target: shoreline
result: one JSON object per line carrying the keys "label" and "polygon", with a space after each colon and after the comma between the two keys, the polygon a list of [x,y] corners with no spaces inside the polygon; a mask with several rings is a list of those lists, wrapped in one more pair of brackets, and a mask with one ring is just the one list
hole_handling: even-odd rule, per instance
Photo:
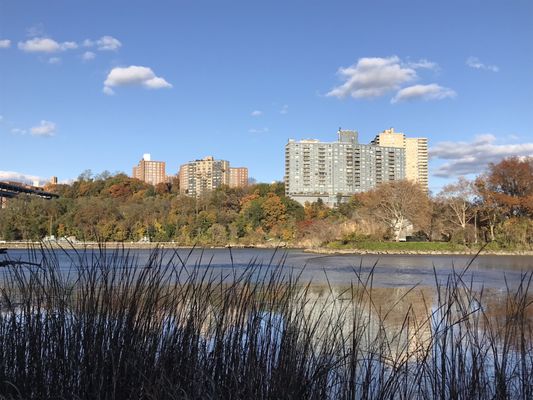
{"label": "shoreline", "polygon": [[[309,253],[328,255],[431,255],[439,256],[442,255],[459,255],[472,256],[477,254],[479,250],[461,251],[425,250],[383,250],[347,249],[333,249],[322,247],[306,247],[290,246],[283,242],[279,242],[275,244],[261,244],[251,245],[233,244],[222,246],[195,246],[199,249],[274,249],[279,248],[291,250],[298,250]],[[169,242],[151,242],[147,243],[129,242],[107,242],[103,243],[93,242],[70,242],[66,241],[52,242],[38,242],[25,241],[23,242],[0,242],[0,249],[22,249],[33,248],[42,246],[47,248],[56,249],[96,249],[103,246],[107,249],[118,249],[116,248],[147,250],[158,247],[164,249],[190,249],[194,246],[184,246]],[[483,250],[479,255],[502,256],[533,256],[533,250],[521,250],[507,251]]]}
{"label": "shoreline", "polygon": [[[387,255],[432,255],[437,256],[456,255],[473,256],[478,254],[479,250],[463,251],[422,250],[375,250],[353,249],[339,249],[317,248],[308,248],[303,250],[304,252],[328,255]],[[484,250],[479,253],[480,256],[533,256],[533,251],[529,250],[501,251]]]}

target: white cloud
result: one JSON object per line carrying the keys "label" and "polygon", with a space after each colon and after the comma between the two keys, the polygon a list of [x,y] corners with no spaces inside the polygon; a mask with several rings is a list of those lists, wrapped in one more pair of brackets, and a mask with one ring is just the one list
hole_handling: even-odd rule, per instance
{"label": "white cloud", "polygon": [[265,128],[253,128],[248,130],[249,133],[258,134],[265,133],[269,132],[269,130],[266,126]]}
{"label": "white cloud", "polygon": [[78,44],[76,42],[69,41],[61,43],[60,48],[61,46],[61,50],[65,50],[76,49],[78,48]]}
{"label": "white cloud", "polygon": [[258,110],[253,110],[255,111],[251,112],[251,116],[257,117],[262,115],[263,113],[262,111]]}
{"label": "white cloud", "polygon": [[415,85],[403,88],[404,89],[399,90],[395,96],[391,101],[391,103],[395,103],[399,102],[419,99],[426,100],[441,100],[447,98],[452,98],[456,96],[456,92],[454,90],[440,86],[440,85],[433,83],[434,84],[420,85]]}
{"label": "white cloud", "polygon": [[48,61],[49,64],[57,64],[61,63],[61,58],[57,57],[51,57]]}
{"label": "white cloud", "polygon": [[164,79],[163,78],[154,76],[154,77],[143,82],[143,85],[150,89],[170,88],[173,86],[170,84]]}
{"label": "white cloud", "polygon": [[114,90],[107,86],[104,86],[104,88],[102,90],[103,93],[107,95],[111,96],[115,94]]}
{"label": "white cloud", "polygon": [[83,53],[82,58],[84,61],[88,61],[93,60],[96,56],[95,52],[87,51]]}
{"label": "white cloud", "polygon": [[119,67],[113,68],[109,73],[104,83],[104,87],[103,92],[108,95],[114,93],[111,87],[126,86],[143,86],[150,89],[172,88],[172,85],[163,78],[155,75],[151,68],[142,66],[130,66],[125,68]]}
{"label": "white cloud", "polygon": [[0,40],[0,48],[2,49],[9,48],[11,45],[11,41],[8,39],[4,39]]}
{"label": "white cloud", "polygon": [[40,125],[35,126],[30,129],[32,135],[37,136],[49,137],[54,135],[56,130],[56,124],[52,122],[44,120],[41,120],[39,124]]}
{"label": "white cloud", "polygon": [[432,174],[439,177],[451,177],[479,173],[483,171],[489,163],[497,163],[504,158],[512,156],[533,156],[533,142],[516,144],[498,144],[496,136],[490,134],[476,135],[474,140],[470,142],[461,141],[455,142],[450,141],[437,143],[429,152],[432,160],[438,159],[446,161],[440,167]]}
{"label": "white cloud", "polygon": [[415,62],[407,62],[409,63],[405,64],[411,68],[418,69],[424,69],[437,70],[438,68],[438,64],[434,62],[429,61],[425,59],[421,59]]}
{"label": "white cloud", "polygon": [[283,106],[280,111],[280,114],[288,114],[289,110],[288,111],[289,107],[288,105],[283,105]]}
{"label": "white cloud", "polygon": [[398,57],[394,56],[386,58],[360,58],[357,63],[346,68],[341,67],[337,72],[345,82],[341,85],[334,88],[326,94],[327,96],[341,98],[349,96],[356,98],[369,98],[381,96],[391,91],[396,90],[402,85],[417,78],[416,72],[414,68],[402,65]]}
{"label": "white cloud", "polygon": [[488,65],[483,63],[476,57],[469,57],[466,61],[466,65],[472,68],[477,69],[481,69],[490,71],[494,72],[498,72],[499,71],[499,67],[495,65]]}
{"label": "white cloud", "polygon": [[72,49],[75,49],[79,46],[74,42],[70,41],[59,43],[51,38],[38,37],[31,39],[24,42],[18,42],[18,48],[23,51],[28,52],[55,53],[55,52],[64,51]]}
{"label": "white cloud", "polygon": [[27,40],[26,42],[18,42],[18,48],[24,51],[29,52],[40,52],[51,53],[60,51],[61,47],[55,40],[48,38],[41,38],[37,37],[37,38]]}
{"label": "white cloud", "polygon": [[43,182],[47,180],[35,175],[31,175],[23,173],[12,171],[4,171],[0,170],[0,180],[7,181],[14,181],[28,183],[32,183],[36,181]]}
{"label": "white cloud", "polygon": [[11,128],[11,133],[21,135],[23,135],[27,133],[27,130],[18,128],[13,128],[12,130]]}
{"label": "white cloud", "polygon": [[103,51],[115,51],[119,49],[122,45],[120,41],[112,36],[106,35],[97,40],[85,39],[82,43],[83,46],[88,48],[96,46],[98,50]]}
{"label": "white cloud", "polygon": [[117,50],[122,46],[121,42],[117,39],[111,36],[104,36],[99,39],[96,43],[98,50],[105,51],[113,51]]}

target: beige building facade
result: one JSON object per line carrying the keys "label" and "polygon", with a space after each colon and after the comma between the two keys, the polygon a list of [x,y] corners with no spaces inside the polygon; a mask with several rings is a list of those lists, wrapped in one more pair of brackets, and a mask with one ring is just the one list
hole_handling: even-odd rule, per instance
{"label": "beige building facade", "polygon": [[428,191],[428,142],[427,138],[407,138],[404,133],[394,131],[394,128],[389,128],[378,134],[372,142],[373,145],[384,147],[396,147],[405,149],[405,175],[407,179],[420,184],[425,191]]}
{"label": "beige building facade", "polygon": [[150,154],[144,154],[142,159],[139,161],[138,165],[133,167],[132,177],[153,185],[157,185],[159,183],[166,182],[165,162],[161,161],[152,161]]}
{"label": "beige building facade", "polygon": [[190,162],[181,166],[178,174],[179,178],[180,193],[192,196],[200,196],[207,192],[211,191],[223,185],[230,185],[230,171],[229,162],[225,160],[215,160],[213,156],[208,156],[201,159]]}

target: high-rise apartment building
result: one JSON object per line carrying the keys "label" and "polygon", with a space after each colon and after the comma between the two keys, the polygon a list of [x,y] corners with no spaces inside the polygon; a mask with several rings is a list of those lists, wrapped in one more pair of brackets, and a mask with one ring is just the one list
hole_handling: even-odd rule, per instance
{"label": "high-rise apartment building", "polygon": [[357,131],[339,130],[337,142],[322,142],[318,140],[289,140],[285,149],[285,176],[286,194],[302,204],[316,201],[320,198],[327,204],[332,206],[356,193],[366,191],[383,182],[394,180],[400,180],[405,178],[405,149],[400,147],[388,147],[362,144],[358,143],[358,135]]}
{"label": "high-rise apartment building", "polygon": [[200,196],[205,193],[221,186],[230,184],[230,171],[229,162],[225,160],[215,160],[211,155],[200,160],[196,160],[180,166],[179,177],[180,192],[192,196]]}
{"label": "high-rise apartment building", "polygon": [[144,154],[142,159],[139,161],[138,165],[133,167],[132,177],[143,181],[150,184],[155,185],[162,182],[166,182],[165,162],[161,161],[152,161],[150,154]]}
{"label": "high-rise apartment building", "polygon": [[405,149],[406,178],[421,185],[424,190],[428,191],[428,143],[427,138],[408,138],[402,133],[394,131],[394,128],[389,128],[378,134],[371,143],[377,146],[397,147]]}
{"label": "high-rise apartment building", "polygon": [[244,187],[248,185],[248,168],[244,167],[230,167],[229,171],[230,173],[229,182],[229,186],[232,188],[240,187]]}

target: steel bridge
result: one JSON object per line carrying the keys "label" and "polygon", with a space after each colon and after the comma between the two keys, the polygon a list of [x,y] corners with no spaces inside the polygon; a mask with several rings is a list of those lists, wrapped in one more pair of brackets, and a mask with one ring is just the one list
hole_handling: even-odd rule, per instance
{"label": "steel bridge", "polygon": [[41,189],[20,184],[8,182],[0,182],[0,198],[12,198],[17,196],[21,194],[25,194],[40,197],[46,199],[58,198],[60,196],[54,193],[47,192]]}

